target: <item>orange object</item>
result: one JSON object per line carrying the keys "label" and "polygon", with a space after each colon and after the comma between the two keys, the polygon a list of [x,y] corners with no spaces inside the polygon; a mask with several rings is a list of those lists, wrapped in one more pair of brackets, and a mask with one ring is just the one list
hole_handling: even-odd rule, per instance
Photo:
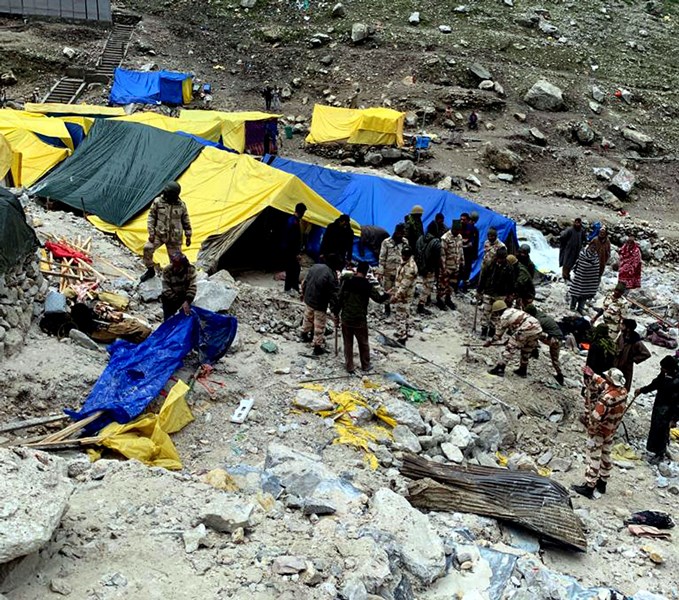
{"label": "orange object", "polygon": [[584,342],[580,344],[580,345],[583,350],[587,350],[587,352],[590,348],[590,344],[585,342]]}

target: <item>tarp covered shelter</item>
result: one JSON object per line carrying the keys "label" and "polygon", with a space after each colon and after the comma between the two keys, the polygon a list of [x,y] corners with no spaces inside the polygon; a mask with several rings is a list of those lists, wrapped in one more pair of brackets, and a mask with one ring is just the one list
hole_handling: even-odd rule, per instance
{"label": "tarp covered shelter", "polygon": [[306,140],[309,144],[319,144],[333,142],[370,145],[403,146],[403,129],[405,113],[386,108],[348,109],[316,104],[314,107],[310,130]]}
{"label": "tarp covered shelter", "polygon": [[192,93],[193,83],[191,74],[166,71],[136,71],[116,68],[114,72],[114,79],[109,98],[111,104],[118,105],[124,105],[132,103],[181,105],[192,101]]}
{"label": "tarp covered shelter", "polygon": [[[294,176],[269,166],[249,156],[234,154],[210,147],[205,147],[197,158],[178,180],[182,189],[181,196],[188,208],[193,231],[192,246],[182,249],[192,262],[196,261],[208,268],[213,268],[221,257],[266,208],[273,208],[291,215],[297,203],[302,201],[307,207],[305,221],[318,226],[325,227],[339,216],[340,212]],[[141,255],[147,238],[147,210],[123,226],[114,226],[98,218],[90,217],[90,221],[99,228],[110,233],[114,233],[134,252]],[[162,264],[170,262],[163,247],[156,252],[155,260]]]}
{"label": "tarp covered shelter", "polygon": [[179,119],[183,121],[206,122],[218,122],[221,127],[221,136],[223,145],[241,153],[247,151],[259,155],[264,154],[263,148],[264,134],[268,132],[272,142],[275,143],[278,132],[278,119],[282,116],[258,111],[240,112],[207,111],[201,110],[190,110],[182,109]]}
{"label": "tarp covered shelter", "polygon": [[[516,224],[510,219],[450,192],[376,176],[344,172],[311,164],[275,157],[264,157],[264,161],[276,168],[297,176],[342,213],[346,213],[362,225],[379,225],[391,233],[396,223],[403,222],[413,205],[420,204],[424,209],[423,222],[426,226],[438,212],[442,212],[448,225],[462,213],[476,211],[479,215],[478,227],[480,236],[479,259],[483,256],[483,242],[490,227],[497,228],[499,239],[516,241]],[[480,272],[480,259],[472,268],[472,277]]]}
{"label": "tarp covered shelter", "polygon": [[[69,156],[70,152],[67,148],[53,146],[43,141],[34,133],[25,129],[15,129],[11,130],[0,131],[0,136],[11,151],[10,164],[10,170],[13,185],[18,187],[23,186],[31,186],[58,164]],[[5,154],[6,150],[0,152],[0,154]],[[5,159],[3,164],[7,164]],[[0,179],[4,176],[0,174]]]}
{"label": "tarp covered shelter", "polygon": [[3,134],[0,134],[0,181],[4,179],[11,169],[14,155],[11,146]]}
{"label": "tarp covered shelter", "polygon": [[72,150],[74,148],[71,136],[65,124],[62,120],[35,113],[31,113],[24,111],[20,111],[9,109],[0,109],[0,133],[4,134],[8,132],[19,130],[24,130],[29,131],[40,137],[44,141],[52,145],[64,147]]}
{"label": "tarp covered shelter", "polygon": [[27,224],[25,214],[20,202],[16,196],[7,190],[0,187],[0,274],[2,274],[34,251],[40,245],[33,229]]}
{"label": "tarp covered shelter", "polygon": [[139,124],[121,122],[109,119],[100,119],[95,122],[88,135],[72,156],[30,190],[35,194],[60,201],[72,207],[98,216],[108,223],[119,226],[124,224],[146,208],[167,182],[178,178],[199,154],[203,146],[189,137],[172,134],[157,128]]}
{"label": "tarp covered shelter", "polygon": [[27,103],[23,106],[25,111],[31,113],[37,113],[52,116],[68,116],[101,117],[113,117],[126,115],[125,109],[121,107],[113,107],[97,105],[79,104],[51,103]]}
{"label": "tarp covered shelter", "polygon": [[114,117],[116,121],[139,123],[155,127],[170,132],[182,132],[202,138],[216,143],[219,142],[221,135],[221,124],[217,121],[195,121],[184,119],[171,117],[152,112],[138,112],[128,116]]}

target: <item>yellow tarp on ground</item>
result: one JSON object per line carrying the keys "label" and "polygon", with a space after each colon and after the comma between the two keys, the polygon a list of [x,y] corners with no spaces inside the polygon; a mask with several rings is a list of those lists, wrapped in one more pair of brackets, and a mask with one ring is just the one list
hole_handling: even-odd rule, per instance
{"label": "yellow tarp on ground", "polygon": [[37,181],[56,165],[70,155],[70,151],[65,148],[57,148],[42,141],[30,131],[17,129],[1,132],[4,138],[8,142],[13,154],[12,158],[11,171],[14,185],[28,187]]}
{"label": "yellow tarp on ground", "polygon": [[102,445],[132,459],[136,459],[145,464],[178,471],[183,466],[176,448],[169,435],[178,431],[194,420],[194,418],[186,401],[186,394],[189,388],[181,379],[171,389],[159,413],[144,414],[128,424],[111,423],[97,435],[103,436]]}
{"label": "yellow tarp on ground", "polygon": [[55,138],[62,141],[67,148],[74,150],[73,142],[64,122],[59,119],[40,114],[14,110],[10,109],[0,109],[0,133],[6,134],[8,132],[19,130],[25,130],[48,137]]}
{"label": "yellow tarp on ground", "polygon": [[25,103],[24,110],[31,113],[38,113],[46,115],[57,115],[61,116],[66,115],[95,116],[108,117],[125,116],[125,110],[121,107],[112,107],[95,105],[81,104],[45,103]]}
{"label": "yellow tarp on ground", "polygon": [[314,144],[333,142],[343,142],[353,144],[380,145],[403,145],[403,129],[405,114],[388,108],[349,109],[322,105],[314,105],[310,132],[305,140],[309,143]]}
{"label": "yellow tarp on ground", "polygon": [[236,151],[242,153],[245,149],[245,126],[246,122],[265,120],[279,118],[283,115],[266,113],[257,111],[245,112],[234,112],[191,110],[182,109],[180,113],[180,120],[188,121],[207,122],[212,122],[216,121],[220,123],[222,141],[223,145]]}
{"label": "yellow tarp on ground", "polygon": [[[187,205],[192,225],[193,235],[191,247],[182,249],[192,262],[196,262],[201,244],[210,236],[220,235],[258,215],[265,208],[272,207],[292,215],[296,203],[303,202],[307,207],[305,221],[325,227],[340,215],[338,211],[296,177],[262,163],[246,155],[239,155],[207,146],[178,180],[181,186],[181,197]],[[97,228],[110,233],[115,233],[127,247],[140,256],[147,238],[147,210],[121,228],[111,225],[94,216],[87,217]],[[164,247],[155,253],[155,260],[162,265],[169,264],[169,259]]]}
{"label": "yellow tarp on ground", "polygon": [[220,123],[214,120],[198,121],[194,121],[178,118],[170,117],[151,112],[143,112],[121,117],[115,117],[113,119],[128,122],[145,124],[170,132],[175,132],[180,131],[200,137],[214,142],[218,142],[220,138],[222,128]]}
{"label": "yellow tarp on ground", "polygon": [[0,134],[0,180],[4,179],[7,174],[10,170],[12,166],[13,158],[13,152],[8,142],[2,133]]}

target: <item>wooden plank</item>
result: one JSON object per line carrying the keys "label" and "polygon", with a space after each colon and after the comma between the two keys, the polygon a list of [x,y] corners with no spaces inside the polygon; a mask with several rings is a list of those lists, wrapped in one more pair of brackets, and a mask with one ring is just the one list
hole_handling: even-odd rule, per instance
{"label": "wooden plank", "polygon": [[47,424],[68,419],[68,415],[62,414],[60,415],[52,415],[45,417],[40,417],[11,422],[4,425],[0,425],[0,433],[4,433],[24,429],[30,428],[35,426]]}
{"label": "wooden plank", "polygon": [[91,415],[74,423],[59,431],[45,437],[41,442],[61,441],[80,431],[103,415],[104,411],[97,411]]}
{"label": "wooden plank", "polygon": [[68,440],[61,440],[49,442],[45,442],[43,441],[39,442],[22,444],[23,446],[35,449],[52,450],[63,450],[82,447],[84,446],[100,444],[103,440],[105,436],[94,436],[96,437],[91,437]]}

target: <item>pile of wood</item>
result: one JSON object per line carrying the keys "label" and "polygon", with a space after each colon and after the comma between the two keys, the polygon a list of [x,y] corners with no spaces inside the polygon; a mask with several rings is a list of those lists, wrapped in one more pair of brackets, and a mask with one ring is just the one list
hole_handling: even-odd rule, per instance
{"label": "pile of wood", "polygon": [[[102,416],[103,411],[98,411],[85,418],[70,424],[56,432],[50,434],[24,438],[18,438],[3,444],[4,447],[20,446],[44,450],[61,450],[99,444],[103,438],[99,436],[80,438],[76,437],[89,425]],[[68,420],[68,415],[52,415],[46,417],[42,417],[17,421],[0,426],[0,433],[8,433]]]}
{"label": "pile of wood", "polygon": [[404,458],[401,474],[415,481],[409,488],[409,500],[413,506],[430,510],[464,512],[494,518],[523,526],[551,542],[580,551],[586,551],[587,545],[581,522],[573,510],[568,491],[557,482],[529,471],[513,471],[505,469],[488,467],[445,465],[426,460],[416,455],[408,454]]}

